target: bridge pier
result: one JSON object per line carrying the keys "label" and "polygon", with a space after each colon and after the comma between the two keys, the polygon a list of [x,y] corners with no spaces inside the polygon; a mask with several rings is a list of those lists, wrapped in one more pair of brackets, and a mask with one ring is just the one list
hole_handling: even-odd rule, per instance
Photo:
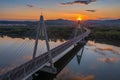
{"label": "bridge pier", "polygon": [[48,72],[46,73],[56,74],[57,72],[57,70],[54,66],[54,68],[50,66],[45,66],[39,71]]}
{"label": "bridge pier", "polygon": [[79,45],[84,45],[88,42],[85,40],[83,40],[77,43]]}

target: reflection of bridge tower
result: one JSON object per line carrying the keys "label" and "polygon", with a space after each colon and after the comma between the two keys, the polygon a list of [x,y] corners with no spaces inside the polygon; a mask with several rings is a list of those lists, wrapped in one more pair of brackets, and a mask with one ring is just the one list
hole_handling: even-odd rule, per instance
{"label": "reflection of bridge tower", "polygon": [[79,55],[80,54],[76,54],[78,64],[80,65],[82,56],[83,55],[84,47],[81,49],[81,54]]}
{"label": "reflection of bridge tower", "polygon": [[54,63],[53,65],[52,57],[49,44],[48,39],[48,37],[45,23],[44,18],[41,14],[40,19],[37,29],[36,39],[34,49],[33,56],[33,60],[35,58],[37,50],[38,41],[41,36],[44,40],[45,39],[47,50],[49,54],[48,53],[50,65],[53,69],[54,67]]}

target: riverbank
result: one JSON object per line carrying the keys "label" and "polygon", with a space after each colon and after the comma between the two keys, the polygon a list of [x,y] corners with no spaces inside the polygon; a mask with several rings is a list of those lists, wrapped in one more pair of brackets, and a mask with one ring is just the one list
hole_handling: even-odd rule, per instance
{"label": "riverbank", "polygon": [[[120,46],[120,28],[90,28],[92,32],[91,33],[89,37],[87,38],[90,40],[95,40],[96,42],[110,44],[118,46]],[[0,27],[0,35],[3,36],[15,37],[20,38],[26,38],[26,37],[31,39],[31,38],[35,39],[35,35],[36,35],[35,31],[35,27],[17,27],[15,26],[11,27],[5,26],[7,27]],[[64,40],[68,40],[74,37],[75,28],[73,27],[59,27],[55,26],[57,27],[47,27],[47,29],[48,35],[50,40],[52,40],[56,41],[56,39],[60,39],[61,41]],[[32,32],[33,34],[30,36],[29,36]]]}
{"label": "riverbank", "polygon": [[113,45],[120,46],[120,28],[92,28],[91,31],[92,31],[88,39],[91,40],[95,40],[96,42],[109,44]]}

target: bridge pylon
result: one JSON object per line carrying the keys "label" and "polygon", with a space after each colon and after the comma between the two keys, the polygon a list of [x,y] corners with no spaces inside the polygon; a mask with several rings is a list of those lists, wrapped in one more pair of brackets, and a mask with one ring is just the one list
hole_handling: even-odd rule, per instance
{"label": "bridge pylon", "polygon": [[[83,31],[83,27],[81,25],[81,20],[78,20],[77,22],[77,26],[75,28],[74,38],[76,38],[78,35],[78,31],[80,31],[80,35],[81,34],[85,33]],[[81,44],[82,42],[82,44],[87,42],[84,40],[84,38],[79,42],[77,44]],[[74,45],[75,47],[76,45],[76,44]]]}
{"label": "bridge pylon", "polygon": [[75,32],[74,37],[77,37],[78,31],[79,29],[81,34],[83,33],[83,27],[81,25],[81,20],[78,20],[77,22],[77,26],[75,28]]}
{"label": "bridge pylon", "polygon": [[56,72],[56,68],[54,66],[53,59],[52,61],[52,56],[49,43],[47,32],[45,23],[43,15],[41,13],[40,20],[38,23],[37,31],[35,43],[33,54],[33,60],[35,58],[37,50],[38,41],[40,37],[44,39],[45,40],[48,53],[49,61],[50,65],[49,69],[50,67],[52,71],[55,72]]}

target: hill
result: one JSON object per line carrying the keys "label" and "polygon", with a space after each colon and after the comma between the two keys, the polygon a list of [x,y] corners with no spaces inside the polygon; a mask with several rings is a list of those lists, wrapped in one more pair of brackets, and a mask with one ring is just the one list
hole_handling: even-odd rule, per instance
{"label": "hill", "polygon": [[[117,20],[89,20],[81,22],[82,25],[89,27],[99,27],[110,28],[111,26],[111,28],[115,27],[119,27],[120,29],[120,19],[115,19]],[[50,27],[55,26],[64,26],[62,27],[67,26],[75,26],[78,24],[74,21],[70,20],[59,19],[55,19],[57,20],[46,20],[45,22],[47,26],[52,26]],[[37,25],[37,22],[39,21],[0,21],[0,26],[7,26],[5,25],[10,26],[16,25],[14,26],[18,25],[16,26],[20,25],[33,26]]]}
{"label": "hill", "polygon": [[[75,26],[76,24],[76,22],[71,20],[57,19],[55,20],[46,20],[45,22],[47,26]],[[0,26],[9,25],[36,25],[38,21],[0,21]]]}
{"label": "hill", "polygon": [[120,27],[120,19],[115,19],[117,20],[89,20],[84,22],[83,24],[90,27],[106,27],[104,28],[108,27],[106,28],[110,27],[112,28],[115,27]]}

